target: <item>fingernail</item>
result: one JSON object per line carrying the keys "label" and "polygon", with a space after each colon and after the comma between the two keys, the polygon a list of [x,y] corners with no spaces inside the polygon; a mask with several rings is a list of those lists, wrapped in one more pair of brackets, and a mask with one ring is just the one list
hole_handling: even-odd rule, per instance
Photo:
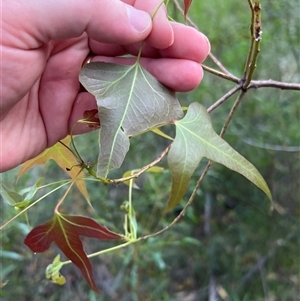
{"label": "fingernail", "polygon": [[151,26],[151,18],[149,14],[143,11],[138,10],[129,5],[126,5],[127,13],[129,21],[129,22],[133,28],[137,31],[142,34],[143,33]]}

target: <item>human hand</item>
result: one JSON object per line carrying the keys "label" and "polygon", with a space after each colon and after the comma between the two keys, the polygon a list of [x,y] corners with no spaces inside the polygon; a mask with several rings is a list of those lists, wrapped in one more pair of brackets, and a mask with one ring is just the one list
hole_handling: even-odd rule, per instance
{"label": "human hand", "polygon": [[137,54],[140,42],[146,40],[141,61],[145,68],[161,82],[175,91],[188,91],[194,89],[202,80],[202,70],[199,63],[203,61],[209,52],[209,44],[205,36],[190,27],[168,21],[164,7],[161,7],[152,22],[150,16],[161,1],[157,0],[106,0],[90,1],[64,0],[40,1],[29,0],[24,4],[16,0],[2,0],[2,51],[0,79],[1,88],[0,119],[0,172],[6,171],[37,155],[67,135],[75,122],[82,117],[84,111],[96,108],[94,96],[80,90],[78,75],[84,61],[90,52],[94,54],[93,62],[98,60],[123,63],[124,59],[115,57],[124,54]]}

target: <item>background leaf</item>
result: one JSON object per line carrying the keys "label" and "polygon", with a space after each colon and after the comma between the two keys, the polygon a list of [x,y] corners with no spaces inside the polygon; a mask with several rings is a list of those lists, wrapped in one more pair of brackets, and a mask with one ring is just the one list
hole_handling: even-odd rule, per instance
{"label": "background leaf", "polygon": [[85,88],[96,97],[98,106],[99,116],[101,124],[99,146],[99,155],[97,172],[98,176],[102,176],[107,177],[110,170],[120,167],[129,148],[129,137],[139,134],[159,125],[165,124],[171,120],[182,118],[182,110],[174,92],[170,90],[157,81],[154,77],[137,63],[132,66],[114,65],[116,64],[96,62],[85,65],[82,69],[80,75],[80,81]]}
{"label": "background leaf", "polygon": [[123,237],[118,234],[112,232],[105,227],[100,225],[92,219],[82,216],[72,216],[56,213],[52,219],[45,223],[34,228],[26,237],[24,242],[32,251],[37,253],[46,251],[50,246],[53,241],[67,257],[78,267],[93,290],[98,291],[93,278],[92,267],[90,262],[84,251],[80,236],[84,236],[106,240],[120,239]]}
{"label": "background leaf", "polygon": [[[22,165],[18,175],[20,177],[33,167],[37,165],[42,165],[46,163],[50,160],[54,160],[69,176],[73,179],[78,176],[78,172],[78,168],[73,168],[73,166],[78,165],[78,161],[71,151],[67,149],[64,145],[59,142],[54,145],[46,150],[36,157],[32,159],[27,161]],[[83,180],[76,180],[76,185],[79,190],[88,202],[90,205],[89,195],[86,188],[85,181]],[[66,145],[69,146],[71,141],[71,136],[68,136],[61,141]],[[71,170],[67,171],[66,168],[71,168]],[[83,175],[83,171],[79,176]]]}
{"label": "background leaf", "polygon": [[225,141],[218,135],[214,132],[209,115],[204,107],[198,103],[192,103],[190,106],[186,115],[182,120],[176,122],[176,136],[168,155],[168,163],[172,173],[172,184],[171,195],[166,208],[166,211],[170,210],[176,206],[184,195],[187,189],[191,177],[202,158],[205,157],[241,174],[262,190],[271,200],[272,198],[270,191],[265,181],[258,171],[253,165],[237,152]]}

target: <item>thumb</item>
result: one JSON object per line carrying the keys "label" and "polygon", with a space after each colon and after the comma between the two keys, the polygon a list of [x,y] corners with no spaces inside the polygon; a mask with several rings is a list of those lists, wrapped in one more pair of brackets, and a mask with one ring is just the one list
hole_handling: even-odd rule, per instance
{"label": "thumb", "polygon": [[[130,44],[138,42],[145,39],[149,34],[152,27],[152,23],[150,15],[146,12],[135,8],[119,0],[84,0],[86,1],[69,0],[37,1],[33,0],[30,6],[28,0],[20,12],[20,22],[27,22],[31,23],[37,36],[37,40],[45,42],[52,40],[63,39],[75,37],[79,37],[82,33],[86,31],[90,38],[103,42],[109,43]],[[28,20],[24,20],[24,10],[26,11],[25,18],[28,17]],[[32,18],[33,12],[36,18]]]}

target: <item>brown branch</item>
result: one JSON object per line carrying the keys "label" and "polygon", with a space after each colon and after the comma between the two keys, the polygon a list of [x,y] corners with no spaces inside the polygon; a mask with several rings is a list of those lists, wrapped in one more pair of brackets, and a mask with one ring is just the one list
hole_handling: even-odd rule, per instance
{"label": "brown branch", "polygon": [[[235,78],[224,66],[212,53],[209,53],[209,56],[213,61],[219,68],[220,70],[224,72],[224,74],[228,76],[229,77],[228,80],[231,76],[231,78]],[[177,1],[179,0],[174,0],[174,3],[176,7],[181,13],[183,15],[184,15],[184,11],[179,2]],[[196,29],[199,30],[198,26],[187,16],[186,15],[186,20],[188,23],[190,25]]]}
{"label": "brown branch", "polygon": [[226,79],[235,83],[239,83],[241,81],[238,78],[228,72],[224,72],[224,73],[207,66],[203,64],[201,64],[202,68],[206,71],[210,73],[215,75],[224,79]]}
{"label": "brown branch", "polygon": [[231,109],[226,120],[223,125],[222,129],[220,133],[220,135],[221,139],[224,135],[228,127],[229,123],[230,123],[235,112],[237,108],[240,103],[246,92],[247,91],[242,90],[241,91]]}
{"label": "brown branch", "polygon": [[[276,88],[283,90],[300,90],[300,84],[296,83],[292,83],[276,81],[271,79],[267,80],[251,80],[247,88],[245,89],[254,89],[261,88],[265,87]],[[235,76],[231,74],[229,75],[207,66],[203,64],[201,64],[202,68],[206,71],[214,75],[238,84],[242,82],[243,80],[244,79],[240,79]]]}
{"label": "brown branch", "polygon": [[249,85],[247,89],[256,88],[254,89],[258,88],[267,87],[276,88],[284,90],[300,90],[300,84],[296,83],[290,83],[277,81],[270,79],[268,80],[252,80]]}
{"label": "brown branch", "polygon": [[251,39],[250,46],[247,58],[245,65],[243,77],[244,83],[243,87],[245,91],[246,90],[252,79],[256,66],[257,59],[260,51],[260,46],[262,30],[261,17],[261,6],[258,0],[253,4],[250,0],[248,1],[251,11],[251,27],[250,25]]}
{"label": "brown branch", "polygon": [[[300,91],[300,84],[294,83],[289,83],[276,81],[269,79],[271,80],[252,80],[247,88],[245,92],[250,89],[255,89],[267,87],[275,88],[283,90],[291,90]],[[243,84],[242,80],[239,80],[240,83],[234,87],[208,108],[207,111],[209,113],[216,109],[219,106],[239,90],[243,88]],[[217,72],[214,72],[215,75],[224,78],[221,74],[220,76]]]}
{"label": "brown branch", "polygon": [[219,106],[234,94],[239,90],[242,88],[242,84],[238,84],[240,85],[237,85],[224,95],[212,105],[207,109],[208,114],[209,113],[211,112]]}
{"label": "brown branch", "polygon": [[209,53],[209,56],[213,61],[227,76],[235,78],[235,76],[230,73],[218,59],[211,53]]}
{"label": "brown branch", "polygon": [[[259,45],[261,37],[261,20],[259,3],[253,4],[251,0],[247,0],[251,10],[251,30],[252,40],[247,61],[245,66],[244,79],[245,81],[247,75],[247,71],[249,72],[248,77],[251,81],[247,83],[248,85],[244,85],[244,88],[247,89],[267,87],[278,88],[284,90],[300,90],[300,84],[294,83],[288,83],[271,80],[251,80],[255,67],[257,56],[259,52]],[[214,62],[223,72],[214,69],[202,64],[202,68],[206,71],[217,76],[228,80],[236,83],[240,83],[242,81],[229,72],[215,56],[210,52],[209,56]],[[228,98],[225,94],[221,99],[217,101],[215,105],[214,105],[209,108],[211,111],[217,107],[219,102],[222,103]],[[183,14],[183,10],[178,1],[179,0],[174,0],[175,5],[178,10]],[[197,29],[198,29],[197,25],[187,16],[187,20],[190,25]],[[256,49],[252,49],[256,47]],[[254,63],[254,65],[250,66]]]}
{"label": "brown branch", "polygon": [[140,169],[139,171],[127,177],[125,177],[117,179],[110,179],[109,182],[111,184],[124,183],[122,182],[128,181],[134,178],[137,178],[143,173],[161,161],[163,158],[169,151],[171,147],[171,143],[169,146],[165,148],[161,154],[153,161],[149,164]]}

